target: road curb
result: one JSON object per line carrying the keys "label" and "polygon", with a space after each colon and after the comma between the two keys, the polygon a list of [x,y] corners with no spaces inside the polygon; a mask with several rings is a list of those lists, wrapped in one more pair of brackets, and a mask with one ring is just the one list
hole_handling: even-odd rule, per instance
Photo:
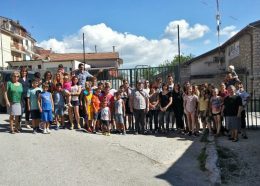
{"label": "road curb", "polygon": [[207,159],[206,157],[205,167],[209,174],[209,181],[210,181],[212,185],[221,185],[221,173],[220,169],[217,165],[218,161],[218,154],[216,148],[216,144],[215,140],[213,136],[208,135],[208,141],[209,141],[206,145],[206,151]]}

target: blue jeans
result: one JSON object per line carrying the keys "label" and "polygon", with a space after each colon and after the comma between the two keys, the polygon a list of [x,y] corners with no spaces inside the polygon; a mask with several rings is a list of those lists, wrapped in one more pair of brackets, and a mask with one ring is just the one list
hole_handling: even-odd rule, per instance
{"label": "blue jeans", "polygon": [[159,114],[159,129],[163,129],[165,128],[164,125],[166,119],[166,129],[169,130],[170,116],[170,111],[166,111],[164,112],[160,111]]}

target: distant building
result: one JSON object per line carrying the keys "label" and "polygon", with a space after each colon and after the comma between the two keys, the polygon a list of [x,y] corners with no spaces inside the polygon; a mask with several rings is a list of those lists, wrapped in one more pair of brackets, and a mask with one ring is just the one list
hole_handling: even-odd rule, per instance
{"label": "distant building", "polygon": [[[51,71],[52,72],[56,72],[59,64],[63,64],[65,71],[72,71],[78,68],[78,64],[80,63],[84,63],[84,54],[82,53],[55,53],[50,50],[46,50],[39,48],[35,51],[39,54],[38,58],[34,59],[35,60],[17,61],[8,61],[9,65],[10,68],[15,69],[24,66],[28,67],[30,70],[34,71],[38,71],[42,73],[42,74],[47,70]],[[117,52],[109,52],[105,53],[86,53],[85,56],[85,60],[86,68],[90,68],[91,70],[98,69],[115,69],[119,68],[122,63],[123,65],[123,60],[119,57],[119,53]]]}
{"label": "distant building", "polygon": [[29,60],[33,59],[38,56],[34,51],[34,46],[36,41],[26,29],[17,21],[15,21],[11,19],[3,17],[0,16],[0,68],[3,68],[8,66],[7,60],[8,61],[16,61]]}
{"label": "distant building", "polygon": [[218,87],[221,82],[223,81],[229,65],[234,65],[235,69],[238,74],[239,78],[245,85],[248,91],[254,96],[258,98],[260,97],[260,21],[256,21],[248,25],[232,37],[219,47],[212,50],[194,58],[182,65],[181,70],[181,82],[190,81],[193,83],[199,84],[207,82],[215,84]]}

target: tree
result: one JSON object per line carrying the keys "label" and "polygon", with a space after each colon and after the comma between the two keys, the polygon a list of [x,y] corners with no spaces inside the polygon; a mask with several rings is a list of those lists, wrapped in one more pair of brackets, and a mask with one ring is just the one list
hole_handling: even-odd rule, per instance
{"label": "tree", "polygon": [[[175,66],[179,64],[179,56],[177,55],[175,55],[172,61],[170,61],[166,60],[164,63],[159,65],[159,67],[171,66]],[[188,55],[180,55],[180,64],[184,63],[185,62],[190,60],[195,57],[194,55],[190,54]]]}

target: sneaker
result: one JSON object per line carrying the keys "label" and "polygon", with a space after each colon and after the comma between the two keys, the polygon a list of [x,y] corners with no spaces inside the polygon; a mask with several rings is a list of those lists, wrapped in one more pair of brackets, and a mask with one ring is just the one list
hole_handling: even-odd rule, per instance
{"label": "sneaker", "polygon": [[46,129],[46,130],[49,135],[51,133],[49,128]]}
{"label": "sneaker", "polygon": [[108,132],[107,131],[106,136],[110,136],[110,132]]}
{"label": "sneaker", "polygon": [[27,129],[31,129],[31,127],[29,121],[25,121],[25,125]]}
{"label": "sneaker", "polygon": [[33,134],[37,134],[37,133],[36,129],[33,129]]}
{"label": "sneaker", "polygon": [[249,138],[245,135],[244,134],[243,139],[247,139]]}
{"label": "sneaker", "polygon": [[72,130],[74,129],[74,125],[71,125],[69,129]]}
{"label": "sneaker", "polygon": [[55,129],[55,130],[59,130],[59,125],[57,125]]}
{"label": "sneaker", "polygon": [[78,129],[81,129],[81,127],[79,123],[77,126]]}
{"label": "sneaker", "polygon": [[47,129],[44,129],[43,132],[43,134],[47,134]]}

